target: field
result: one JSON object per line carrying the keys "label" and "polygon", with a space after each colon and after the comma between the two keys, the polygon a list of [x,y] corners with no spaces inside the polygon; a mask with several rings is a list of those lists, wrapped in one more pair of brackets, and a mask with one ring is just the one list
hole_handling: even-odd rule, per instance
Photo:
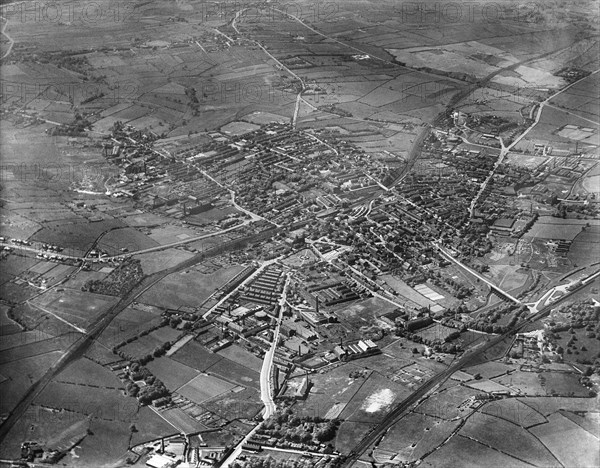
{"label": "field", "polygon": [[460,407],[461,404],[476,394],[476,391],[459,385],[454,385],[444,390],[440,390],[439,394],[427,399],[414,409],[415,413],[420,413],[447,420],[451,420],[459,417],[463,417],[471,411]]}
{"label": "field", "polygon": [[217,397],[203,403],[202,406],[213,413],[228,421],[236,419],[253,419],[259,412],[263,410],[264,406],[260,399],[260,394],[256,389],[252,388],[241,389],[239,388],[231,392],[225,393]]}
{"label": "field", "polygon": [[532,407],[525,404],[519,400],[514,398],[510,398],[486,403],[480,410],[481,413],[488,414],[514,423],[519,426],[527,428],[533,426],[544,423],[547,419]]}
{"label": "field", "polygon": [[[581,466],[579,467],[597,466],[600,461],[598,438],[589,433],[573,422],[566,418],[561,413],[556,413],[548,417],[548,423],[537,426],[530,429],[531,433],[539,439],[553,454],[564,466]],[[583,451],[582,447],[587,447]]]}
{"label": "field", "polygon": [[334,444],[336,449],[343,454],[349,453],[357,444],[371,429],[375,427],[375,424],[366,422],[343,421],[338,430]]}
{"label": "field", "polygon": [[431,468],[448,467],[477,468],[481,467],[481,460],[486,460],[487,465],[493,467],[505,467],[524,468],[530,465],[502,453],[463,436],[457,435],[452,438],[447,444],[424,459],[420,466]]}
{"label": "field", "polygon": [[259,358],[253,354],[237,345],[234,344],[223,349],[216,353],[228,359],[241,365],[257,372],[261,370],[263,361]]}
{"label": "field", "polygon": [[43,311],[53,314],[79,327],[87,327],[98,317],[112,306],[118,302],[117,298],[108,296],[71,290],[66,290],[60,293],[54,292],[49,292],[33,301],[32,304]]}
{"label": "field", "polygon": [[192,401],[198,404],[219,395],[232,390],[235,386],[213,376],[201,375],[194,378],[184,385],[177,389],[177,392]]}
{"label": "field", "polygon": [[141,301],[157,306],[176,308],[183,306],[198,306],[213,293],[215,289],[221,286],[243,269],[240,265],[221,269],[209,274],[204,274],[192,269],[173,274],[166,277],[148,291],[142,295]]}
{"label": "field", "polygon": [[296,405],[297,410],[300,414],[313,415],[324,417],[335,407],[335,412],[339,415],[346,405],[353,397],[365,382],[365,378],[350,378],[349,375],[354,368],[347,365],[343,365],[332,369],[328,369],[324,374],[315,374],[311,377],[312,387],[309,395],[307,399],[298,401]]}
{"label": "field", "polygon": [[372,373],[348,403],[340,415],[341,418],[348,422],[374,423],[380,421],[393,406],[395,402],[406,396],[406,390],[395,383],[375,373]]}
{"label": "field", "polygon": [[193,368],[200,372],[204,372],[214,364],[222,359],[222,357],[208,350],[195,341],[190,341],[170,357],[172,359],[180,363]]}
{"label": "field", "polygon": [[383,461],[386,455],[396,461],[401,461],[406,463],[416,461],[436,448],[456,429],[460,421],[445,421],[432,417],[414,413],[410,413],[395,424],[386,434],[374,454],[375,458]]}
{"label": "field", "polygon": [[164,382],[165,385],[168,389],[175,390],[184,385],[191,380],[198,376],[199,372],[168,357],[163,357],[149,362],[146,366],[157,378]]}
{"label": "field", "polygon": [[418,331],[416,334],[426,340],[432,341],[437,340],[444,342],[446,338],[452,333],[456,332],[456,330],[452,328],[442,325],[436,323],[428,327]]}
{"label": "field", "polygon": [[0,412],[5,413],[11,411],[25,393],[33,381],[38,379],[62,356],[62,352],[55,351],[39,355],[0,365],[0,374],[7,380],[0,381],[0,390],[2,397],[0,400]]}
{"label": "field", "polygon": [[463,436],[468,437],[509,455],[537,466],[551,466],[556,463],[551,453],[533,436],[525,430],[514,424],[505,420],[477,412],[472,415],[461,429],[459,433]]}

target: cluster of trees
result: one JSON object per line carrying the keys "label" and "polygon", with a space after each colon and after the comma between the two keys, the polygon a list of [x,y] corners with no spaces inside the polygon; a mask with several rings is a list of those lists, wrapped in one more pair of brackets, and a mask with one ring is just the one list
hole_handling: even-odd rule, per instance
{"label": "cluster of trees", "polygon": [[92,128],[92,123],[88,119],[84,117],[80,114],[75,114],[75,120],[69,124],[65,124],[52,128],[48,131],[49,135],[68,136],[73,137],[85,135],[87,130]]}
{"label": "cluster of trees", "polygon": [[82,291],[87,291],[95,293],[121,297],[130,291],[141,280],[144,275],[140,261],[136,259],[132,259],[123,263],[113,270],[107,277],[102,280],[89,280],[81,287]]}
{"label": "cluster of trees", "polygon": [[[265,457],[257,456],[248,457],[242,461],[240,460],[233,463],[233,468],[312,468],[316,462],[311,459],[306,460],[274,458],[269,455]],[[342,465],[343,457],[338,457],[328,460],[321,468],[337,468]]]}
{"label": "cluster of trees", "polygon": [[[163,399],[170,396],[170,394],[164,383],[155,377],[148,369],[144,367],[138,362],[135,362],[130,365],[129,381],[126,385],[127,394],[133,397],[137,397],[141,404],[151,404],[153,400]],[[146,385],[141,388],[133,381],[139,381],[143,380]]]}
{"label": "cluster of trees", "polygon": [[291,442],[303,443],[309,445],[315,445],[333,440],[340,423],[338,419],[330,420],[325,420],[317,416],[302,416],[295,415],[290,408],[275,415],[263,422],[257,433]]}

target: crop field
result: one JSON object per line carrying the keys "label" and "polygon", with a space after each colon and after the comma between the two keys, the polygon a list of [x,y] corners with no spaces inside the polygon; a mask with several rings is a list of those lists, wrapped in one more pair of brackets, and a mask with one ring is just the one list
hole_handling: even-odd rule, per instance
{"label": "crop field", "polygon": [[262,369],[263,360],[259,358],[250,352],[239,346],[234,344],[225,348],[221,350],[216,353],[228,359],[252,370],[258,372]]}
{"label": "crop field", "polygon": [[390,452],[395,454],[395,459],[406,463],[416,461],[436,448],[454,431],[459,424],[461,420],[451,421],[446,421],[420,414],[410,413],[396,423],[387,433],[377,448],[376,454],[383,452]]}
{"label": "crop field", "polygon": [[192,368],[178,362],[168,357],[161,357],[161,358],[150,361],[146,366],[157,378],[164,382],[165,386],[169,389],[174,390],[180,387],[199,375],[199,372]]}
{"label": "crop field", "polygon": [[210,351],[195,341],[191,340],[171,356],[171,359],[197,370],[197,371],[204,372],[214,364],[223,359],[221,356]]}
{"label": "crop field", "polygon": [[192,401],[198,404],[232,390],[235,386],[214,376],[209,376],[202,374],[194,378],[184,385],[176,390],[177,392]]}
{"label": "crop field", "polygon": [[[565,417],[560,413],[555,413],[548,417],[549,422],[532,428],[529,431],[540,440],[564,466],[577,466],[581,467],[588,466],[597,466],[600,461],[600,451],[597,438],[576,424]],[[581,447],[586,447],[586,450],[582,450]]]}

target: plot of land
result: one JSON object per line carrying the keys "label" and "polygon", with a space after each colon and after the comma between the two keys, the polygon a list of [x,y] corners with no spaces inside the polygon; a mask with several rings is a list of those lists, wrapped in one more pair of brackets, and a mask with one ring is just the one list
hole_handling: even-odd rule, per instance
{"label": "plot of land", "polygon": [[534,437],[524,429],[514,424],[502,419],[476,412],[469,418],[467,422],[460,431],[461,435],[474,439],[483,444],[494,448],[500,451],[511,455],[521,460],[526,461],[537,466],[551,466],[555,464],[554,456]]}
{"label": "plot of land", "polygon": [[209,376],[201,374],[196,377],[178,389],[177,392],[192,401],[199,404],[209,399],[231,390],[235,386],[214,376]]}
{"label": "plot of land", "polygon": [[[599,465],[600,459],[600,450],[599,439],[582,428],[559,413],[556,413],[548,417],[549,422],[529,429],[553,454],[564,466],[590,467]],[[587,448],[582,451],[582,447]]]}

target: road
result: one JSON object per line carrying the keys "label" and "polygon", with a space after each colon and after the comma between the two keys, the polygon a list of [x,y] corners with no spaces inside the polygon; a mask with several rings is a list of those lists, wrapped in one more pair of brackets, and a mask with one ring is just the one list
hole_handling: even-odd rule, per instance
{"label": "road", "polygon": [[459,266],[472,275],[489,285],[491,289],[505,296],[505,297],[519,305],[523,305],[521,301],[508,293],[493,283],[488,279],[471,269],[455,258],[443,247],[437,243],[433,242],[434,247],[439,250],[442,255],[446,258]]}
{"label": "road", "polygon": [[[273,359],[279,336],[280,327],[283,315],[283,307],[287,300],[287,288],[291,278],[288,272],[282,296],[279,302],[280,306],[280,313],[275,331],[274,336],[270,350],[265,354],[260,376],[261,398],[265,406],[265,411],[263,414],[263,419],[267,419],[276,412],[276,406],[273,399],[271,389],[271,382]],[[238,458],[242,451],[242,447],[248,442],[258,429],[261,424],[258,424],[238,443],[233,451],[221,465],[221,468],[227,468]]]}
{"label": "road", "polygon": [[289,273],[288,273],[281,298],[279,302],[280,307],[279,311],[279,315],[276,326],[271,347],[264,357],[263,364],[260,376],[261,398],[265,406],[265,410],[263,417],[265,420],[271,417],[276,411],[276,407],[272,393],[272,375],[273,361],[279,338],[281,324],[283,317],[283,313],[287,299],[287,289],[291,278]]}
{"label": "road", "polygon": [[429,392],[449,378],[452,374],[461,369],[480,362],[482,355],[488,350],[516,334],[530,323],[542,317],[572,294],[588,284],[600,275],[600,270],[583,280],[580,286],[568,292],[551,304],[541,309],[527,320],[516,324],[513,328],[501,335],[495,336],[478,348],[466,353],[452,365],[423,384],[420,388],[399,404],[389,413],[385,417],[381,423],[364,437],[362,441],[358,442],[344,462],[344,466],[350,467],[400,419],[408,409],[417,403]]}
{"label": "road", "polygon": [[81,257],[66,255],[59,253],[55,253],[31,246],[16,245],[8,242],[0,242],[0,247],[8,247],[19,250],[32,252],[38,254],[52,254],[67,259],[83,261],[94,263],[110,261],[120,258],[126,255],[137,255],[159,251],[168,249],[195,242],[212,237],[218,236],[233,231],[237,230],[252,223],[252,220],[245,220],[240,224],[223,230],[217,231],[202,235],[188,238],[184,240],[132,252],[123,253],[118,255],[110,256],[106,256],[101,258]]}

